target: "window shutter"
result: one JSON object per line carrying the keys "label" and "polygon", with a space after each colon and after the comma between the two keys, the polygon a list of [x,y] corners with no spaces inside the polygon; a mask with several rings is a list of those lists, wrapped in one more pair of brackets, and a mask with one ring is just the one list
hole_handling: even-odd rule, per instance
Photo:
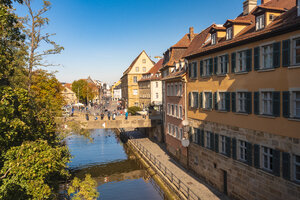
{"label": "window shutter", "polygon": [[232,158],[236,160],[237,159],[236,150],[236,142],[237,144],[236,138],[232,138]]}
{"label": "window shutter", "polygon": [[234,73],[235,73],[236,63],[236,53],[232,53],[231,56],[231,72]]}
{"label": "window shutter", "polygon": [[210,149],[214,151],[214,143],[215,145],[214,140],[214,133],[210,133],[210,146],[211,144]]}
{"label": "window shutter", "polygon": [[214,60],[214,74],[217,74],[218,70],[218,57],[215,57]]}
{"label": "window shutter", "polygon": [[275,42],[277,43],[273,43],[273,67],[276,68],[280,67],[280,45],[281,43],[279,42]]}
{"label": "window shutter", "polygon": [[283,178],[288,179],[286,180],[290,180],[290,154],[285,152],[283,152],[282,155],[282,174]]}
{"label": "window shutter", "polygon": [[199,93],[197,91],[196,95],[196,99],[195,102],[196,100],[195,104],[195,108],[199,108]]}
{"label": "window shutter", "polygon": [[215,92],[214,95],[214,106],[215,110],[218,110],[218,106],[217,97],[217,92]]}
{"label": "window shutter", "polygon": [[198,71],[197,70],[197,62],[194,62],[193,64],[194,68],[193,66],[194,70],[193,69],[194,74],[193,77],[196,78],[197,78]]}
{"label": "window shutter", "polygon": [[256,47],[255,49],[254,47],[254,70],[259,70],[260,66],[260,47]]}
{"label": "window shutter", "polygon": [[246,105],[246,112],[249,114],[253,113],[252,112],[252,93],[251,92],[247,92],[246,95],[247,100]]}
{"label": "window shutter", "polygon": [[210,72],[210,76],[213,72],[213,59],[211,59],[213,58],[209,59],[209,64]]}
{"label": "window shutter", "polygon": [[259,92],[254,92],[254,114],[258,115],[260,114],[259,110],[260,111],[259,107],[260,109],[260,105],[259,98],[260,100],[259,96]]}
{"label": "window shutter", "polygon": [[284,40],[282,43],[282,66],[284,67],[288,67],[290,64],[290,40]]}
{"label": "window shutter", "polygon": [[252,71],[252,49],[248,49],[246,52],[246,69],[248,72]]}
{"label": "window shutter", "polygon": [[232,107],[232,112],[236,112],[236,93],[234,92],[231,93]]}
{"label": "window shutter", "polygon": [[226,156],[231,157],[231,142],[230,137],[226,137]]}
{"label": "window shutter", "polygon": [[273,92],[273,116],[278,117],[280,117],[280,92]]}
{"label": "window shutter", "polygon": [[199,94],[199,108],[203,108],[203,95],[201,91]]}
{"label": "window shutter", "polygon": [[228,73],[228,59],[229,55],[227,53],[225,56],[225,72]]}
{"label": "window shutter", "polygon": [[209,101],[211,102],[210,107],[211,110],[213,107],[213,101],[212,92],[210,92],[209,95]]}
{"label": "window shutter", "polygon": [[282,107],[283,117],[288,118],[290,117],[290,92],[288,91],[284,91],[282,97],[282,102],[283,100]]}
{"label": "window shutter", "polygon": [[200,76],[203,76],[203,61],[200,61]]}
{"label": "window shutter", "polygon": [[279,176],[280,176],[280,151],[276,150],[273,150],[273,171],[274,175]]}
{"label": "window shutter", "polygon": [[191,107],[191,92],[189,92],[189,98],[188,96],[189,100],[188,98],[189,103],[189,107]]}
{"label": "window shutter", "polygon": [[256,144],[254,144],[254,167],[259,168],[260,168],[260,146]]}
{"label": "window shutter", "polygon": [[190,79],[192,76],[192,72],[191,74],[192,70],[191,67],[191,63],[189,63],[188,66],[188,72]]}
{"label": "window shutter", "polygon": [[248,142],[246,143],[247,153],[247,164],[250,166],[252,166],[252,144]]}
{"label": "window shutter", "polygon": [[200,143],[201,141],[201,146],[204,147],[204,130],[201,130],[200,134],[201,136],[201,140]]}
{"label": "window shutter", "polygon": [[197,133],[197,140],[196,142],[199,146],[201,141],[200,139],[201,135],[200,129],[197,129],[196,135]]}
{"label": "window shutter", "polygon": [[226,92],[225,95],[225,103],[226,111],[229,112],[230,112],[230,92]]}
{"label": "window shutter", "polygon": [[219,151],[219,135],[217,134],[215,134],[215,138],[214,142],[215,140],[214,149],[217,154]]}

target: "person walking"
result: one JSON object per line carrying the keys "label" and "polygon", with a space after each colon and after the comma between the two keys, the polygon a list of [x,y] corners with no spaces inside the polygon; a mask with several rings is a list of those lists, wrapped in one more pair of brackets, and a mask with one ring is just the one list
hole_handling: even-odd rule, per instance
{"label": "person walking", "polygon": [[125,115],[125,120],[129,119],[128,118],[128,112],[126,112]]}
{"label": "person walking", "polygon": [[104,117],[104,113],[102,111],[101,115],[101,119],[102,121]]}
{"label": "person walking", "polygon": [[112,119],[115,120],[116,115],[115,111],[112,116]]}
{"label": "person walking", "polygon": [[108,115],[108,120],[110,120],[111,113],[108,111],[107,117]]}

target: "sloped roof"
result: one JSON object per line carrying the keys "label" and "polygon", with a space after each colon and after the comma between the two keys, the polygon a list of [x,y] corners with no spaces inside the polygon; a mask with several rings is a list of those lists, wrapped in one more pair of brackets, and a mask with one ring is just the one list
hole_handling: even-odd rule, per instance
{"label": "sloped roof", "polygon": [[72,84],[70,83],[65,83],[63,86],[71,90],[72,90]]}
{"label": "sloped roof", "polygon": [[155,64],[155,62],[150,59],[150,58],[144,50],[133,60],[133,61],[129,67],[127,68],[123,74],[124,75],[128,73],[130,71],[137,61],[142,54],[144,52],[152,63]]}
{"label": "sloped roof", "polygon": [[139,81],[139,82],[150,80],[156,80],[160,79],[160,76],[156,76],[156,75],[163,66],[163,62],[164,60],[163,58],[161,59],[146,73],[145,74],[145,75],[148,74],[151,76],[147,78],[143,78],[143,76]]}
{"label": "sloped roof", "polygon": [[192,35],[192,36],[189,34],[185,34],[176,44],[171,47],[174,48],[187,48],[190,44],[192,40],[197,34]]}
{"label": "sloped roof", "polygon": [[[224,38],[220,40],[217,44],[213,45],[208,44],[203,46],[200,48],[195,48],[187,53],[185,57],[194,57],[201,54],[207,54],[213,51],[223,50],[235,46],[249,42],[249,40],[256,40],[266,35],[271,34],[278,33],[281,31],[289,29],[290,30],[299,28],[300,23],[300,19],[297,15],[296,2],[295,0],[272,0],[262,5],[263,6],[274,7],[287,9],[288,11],[284,13],[278,17],[270,24],[262,30],[256,32],[255,25],[255,17],[253,14],[254,9],[251,13],[245,16],[241,15],[236,18],[236,20],[249,20],[253,23],[242,30],[242,31],[231,40],[225,40]],[[199,43],[198,46],[202,46]]]}

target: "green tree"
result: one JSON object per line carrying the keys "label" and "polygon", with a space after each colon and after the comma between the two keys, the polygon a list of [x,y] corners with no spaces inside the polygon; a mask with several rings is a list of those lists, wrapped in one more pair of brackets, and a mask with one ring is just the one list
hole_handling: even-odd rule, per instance
{"label": "green tree", "polygon": [[70,155],[66,147],[60,146],[53,147],[48,144],[47,141],[41,140],[36,140],[38,141],[24,142],[21,146],[13,147],[9,150],[8,150],[4,156],[5,160],[4,166],[1,170],[0,174],[3,174],[0,178],[2,182],[0,189],[0,199],[13,199],[12,196],[18,194],[18,199],[48,199],[53,196],[54,191],[58,189],[57,178],[62,176],[67,177],[70,175],[66,169],[66,165],[69,161]]}
{"label": "green tree", "polygon": [[75,94],[76,92],[76,97],[78,98],[80,102],[85,103],[87,103],[87,101],[93,99],[95,96],[97,88],[93,87],[93,85],[88,83],[86,80],[82,79],[75,81],[72,84],[72,90]]}
{"label": "green tree", "polygon": [[80,181],[80,179],[76,177],[74,179],[71,183],[70,187],[69,187],[68,191],[69,197],[70,195],[73,200],[94,200],[98,198],[99,197],[99,193],[97,191],[97,183],[96,181],[92,179],[90,174],[86,174],[86,176],[84,180],[82,181]]}

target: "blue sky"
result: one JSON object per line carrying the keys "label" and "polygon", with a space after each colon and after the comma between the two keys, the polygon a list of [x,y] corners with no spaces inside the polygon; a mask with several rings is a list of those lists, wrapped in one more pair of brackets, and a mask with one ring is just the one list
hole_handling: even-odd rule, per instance
{"label": "blue sky", "polygon": [[[199,32],[213,23],[222,24],[228,19],[233,19],[242,12],[244,0],[50,0],[52,4],[52,9],[45,15],[50,19],[50,23],[46,30],[48,33],[56,33],[54,40],[65,48],[62,54],[49,57],[48,59],[51,63],[60,64],[63,66],[48,68],[52,71],[58,70],[56,75],[59,80],[63,82],[71,82],[77,79],[86,78],[90,75],[94,79],[100,80],[111,84],[119,79],[135,57],[143,50],[155,61],[154,56],[161,56],[167,49],[178,41],[182,36],[188,32],[190,26],[194,26],[195,32]],[[24,15],[25,12],[23,6],[16,6],[18,15]],[[38,3],[43,0],[33,0],[34,4],[34,8],[38,8]]]}

